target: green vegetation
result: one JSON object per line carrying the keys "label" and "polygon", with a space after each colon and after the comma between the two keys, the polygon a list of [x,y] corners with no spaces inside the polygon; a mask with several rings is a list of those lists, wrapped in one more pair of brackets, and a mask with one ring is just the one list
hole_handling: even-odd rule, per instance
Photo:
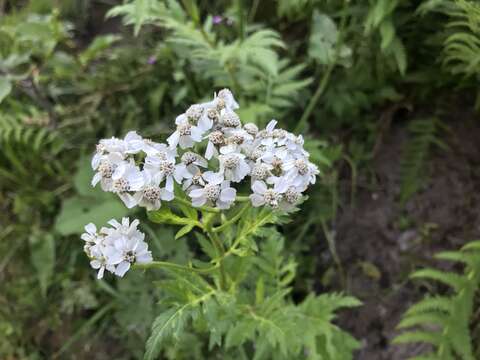
{"label": "green vegetation", "polygon": [[[368,0],[286,0],[272,1],[142,0],[114,1],[92,0],[0,0],[0,358],[10,359],[305,359],[356,359],[355,350],[365,346],[346,318],[356,317],[363,300],[348,277],[358,262],[370,278],[382,278],[382,272],[369,260],[354,258],[364,241],[348,242],[340,236],[341,214],[356,210],[362,214],[367,196],[357,196],[368,188],[368,198],[381,196],[385,186],[395,186],[394,206],[403,213],[391,228],[419,228],[437,219],[417,219],[408,211],[435,178],[435,158],[450,163],[460,140],[452,134],[480,108],[480,6],[475,0]],[[306,147],[321,173],[299,212],[264,220],[252,210],[225,237],[242,244],[225,264],[233,285],[230,292],[220,291],[202,277],[180,270],[130,271],[125,278],[97,280],[88,265],[80,236],[86,223],[105,224],[110,218],[139,217],[155,259],[189,265],[194,258],[215,257],[213,248],[190,223],[177,223],[174,216],[184,210],[164,208],[149,218],[143,209],[127,209],[116,197],[89,185],[93,175],[90,160],[98,140],[137,130],[143,137],[164,142],[174,127],[174,118],[191,104],[208,100],[221,88],[230,88],[240,104],[239,118],[263,127],[274,117],[288,131],[304,135]],[[407,270],[381,289],[414,288],[416,300],[426,291],[409,283],[407,273],[430,258],[433,251],[464,247],[459,252],[441,252],[437,258],[465,264],[464,273],[431,269],[414,272],[432,294],[409,309],[398,327],[428,327],[401,334],[394,342],[429,342],[433,353],[416,359],[474,359],[480,357],[478,243],[467,243],[463,224],[478,218],[464,219],[437,243],[415,238],[413,251],[405,255]],[[399,171],[395,184],[380,184],[374,164],[391,142],[397,128],[405,139],[387,161]],[[463,164],[476,180],[478,159],[472,154],[472,164]],[[474,193],[464,193],[464,208],[475,206]],[[401,347],[388,338],[386,348]],[[193,266],[206,266],[206,261],[195,260]],[[385,241],[369,252],[391,245]],[[435,286],[433,278],[448,286]]]}

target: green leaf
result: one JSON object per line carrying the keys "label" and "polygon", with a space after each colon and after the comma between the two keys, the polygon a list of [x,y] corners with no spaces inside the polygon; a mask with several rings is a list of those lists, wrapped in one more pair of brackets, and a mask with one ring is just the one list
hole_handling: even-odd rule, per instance
{"label": "green leaf", "polygon": [[11,83],[5,76],[1,76],[0,79],[0,103],[9,95],[12,89],[12,87]]}
{"label": "green leaf", "polygon": [[121,39],[121,37],[117,35],[107,34],[109,35],[105,35],[97,36],[93,41],[88,47],[79,57],[80,62],[84,65],[88,64],[90,62],[99,56],[113,44]]}
{"label": "green leaf", "polygon": [[227,349],[233,347],[239,346],[243,344],[246,340],[254,338],[256,325],[255,322],[248,319],[239,322],[230,328],[227,333],[225,342],[225,346]]}
{"label": "green leaf", "polygon": [[190,225],[195,226],[197,223],[197,221],[190,218],[181,217],[173,213],[168,207],[164,206],[158,210],[148,212],[148,218],[153,222],[162,224],[185,225]]}
{"label": "green leaf", "polygon": [[464,277],[455,273],[450,272],[446,272],[430,268],[425,268],[427,269],[422,269],[415,272],[411,276],[411,278],[424,278],[436,280],[450,286],[454,289],[458,291],[465,285],[465,281]]}
{"label": "green leaf", "polygon": [[175,235],[175,240],[176,240],[187,234],[193,229],[195,225],[194,224],[190,224],[182,227]]}
{"label": "green leaf", "polygon": [[196,236],[200,246],[204,252],[206,254],[212,259],[216,258],[217,256],[217,252],[215,248],[212,244],[203,234],[197,233],[196,232]]}
{"label": "green leaf", "polygon": [[63,202],[61,210],[55,222],[55,230],[64,235],[79,234],[83,232],[85,225],[91,222],[101,225],[113,218],[120,218],[128,214],[128,209],[116,198],[110,193],[107,198],[104,197],[100,199],[96,198],[81,197],[79,196],[68,199]]}
{"label": "green leaf", "polygon": [[314,11],[312,19],[312,28],[309,41],[309,56],[317,61],[321,64],[330,64],[334,59],[335,51],[334,47],[337,41],[338,35],[338,31],[335,23],[330,17],[317,11]]}
{"label": "green leaf", "polygon": [[156,318],[152,326],[152,332],[146,343],[146,351],[144,356],[144,360],[153,360],[157,359],[160,353],[163,342],[170,336],[178,336],[182,331],[187,321],[190,317],[190,312],[186,305],[178,307],[172,308],[166,311]]}
{"label": "green leaf", "polygon": [[256,285],[255,298],[255,302],[258,306],[259,305],[264,301],[265,295],[265,285],[264,280],[262,275],[258,280]]}
{"label": "green leaf", "polygon": [[92,197],[103,196],[104,193],[99,186],[95,187],[91,187],[91,180],[94,174],[90,163],[90,159],[86,157],[82,157],[77,162],[77,170],[73,179],[75,189],[79,195]]}
{"label": "green leaf", "polygon": [[31,263],[35,268],[39,283],[42,296],[45,297],[52,277],[55,263],[55,244],[53,234],[43,233],[38,234],[34,232],[29,238]]}
{"label": "green leaf", "polygon": [[380,33],[382,38],[381,45],[381,49],[384,50],[391,44],[394,38],[395,34],[395,30],[392,20],[387,20],[389,21],[384,21],[380,26]]}
{"label": "green leaf", "polygon": [[392,51],[399,70],[402,75],[405,75],[407,67],[407,54],[404,46],[400,39],[396,36],[392,43],[391,48]]}

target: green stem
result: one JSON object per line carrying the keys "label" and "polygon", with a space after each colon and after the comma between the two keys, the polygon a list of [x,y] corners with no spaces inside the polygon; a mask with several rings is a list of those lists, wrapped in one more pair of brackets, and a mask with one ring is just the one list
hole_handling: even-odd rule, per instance
{"label": "green stem", "polygon": [[321,220],[321,226],[327,241],[329,249],[336,265],[340,274],[341,281],[342,285],[342,288],[346,290],[346,275],[343,268],[341,261],[336,251],[335,240],[328,228],[326,222],[323,220]]}
{"label": "green stem", "polygon": [[254,0],[250,11],[249,17],[249,21],[252,22],[254,21],[255,17],[258,7],[260,1],[258,0]]}
{"label": "green stem", "polygon": [[219,232],[238,221],[243,215],[250,207],[250,203],[246,203],[240,211],[234,216],[221,225],[217,227],[212,228],[212,231],[215,233]]}
{"label": "green stem", "polygon": [[310,100],[301,118],[294,131],[294,132],[299,133],[305,131],[308,119],[316,106],[328,83],[332,72],[335,65],[335,61],[332,61],[328,66],[326,71],[323,76],[313,96]]}
{"label": "green stem", "polygon": [[213,232],[212,224],[216,217],[216,216],[212,214],[206,217],[203,226],[204,231],[206,232],[211,242],[217,253],[217,257],[216,261],[215,266],[218,266],[220,273],[220,289],[225,291],[226,287],[226,280],[227,278],[225,273],[225,269],[223,265],[223,261],[225,250],[220,239],[217,234]]}
{"label": "green stem", "polygon": [[211,221],[207,221],[204,226],[205,231],[217,252],[216,266],[220,267],[219,268],[220,274],[220,289],[225,290],[226,288],[226,274],[223,262],[225,250],[218,235],[214,232],[211,223]]}
{"label": "green stem", "polygon": [[338,59],[338,56],[341,46],[346,25],[346,11],[348,4],[349,0],[344,0],[337,41],[332,61],[329,64],[315,92],[313,96],[310,100],[303,114],[294,131],[297,133],[305,131],[308,120],[317,104],[321,96],[325,90],[329,82],[331,75],[336,64]]}
{"label": "green stem", "polygon": [[168,268],[177,270],[181,270],[199,273],[202,274],[208,274],[214,271],[218,268],[218,264],[208,268],[203,269],[186,266],[181,265],[173,263],[160,261],[153,261],[153,262],[142,264],[137,263],[133,265],[133,269],[157,269]]}
{"label": "green stem", "polygon": [[243,43],[245,32],[244,26],[245,28],[244,19],[244,12],[243,7],[242,0],[236,0],[236,2],[238,14],[237,13],[238,19],[238,30],[241,43],[242,41]]}
{"label": "green stem", "polygon": [[245,202],[250,201],[250,200],[249,196],[237,196],[235,200],[238,202]]}

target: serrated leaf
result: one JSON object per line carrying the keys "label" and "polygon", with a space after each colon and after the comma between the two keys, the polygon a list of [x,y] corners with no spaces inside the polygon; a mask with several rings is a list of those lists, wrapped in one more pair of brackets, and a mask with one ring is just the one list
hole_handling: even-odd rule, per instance
{"label": "serrated leaf", "polygon": [[407,67],[407,55],[406,50],[403,44],[399,38],[395,37],[390,47],[392,52],[393,52],[394,58],[397,64],[397,66],[401,75],[405,75]]}
{"label": "serrated leaf", "polygon": [[197,239],[200,245],[200,246],[205,253],[207,255],[212,259],[216,258],[217,257],[217,253],[215,248],[209,240],[203,235],[199,233],[197,233]]}
{"label": "serrated leaf", "polygon": [[148,218],[153,222],[162,224],[185,225],[195,225],[197,221],[191,220],[193,219],[181,217],[175,214],[166,206],[165,206],[155,211],[148,211]]}
{"label": "serrated leaf", "polygon": [[175,240],[176,240],[186,235],[193,229],[195,225],[189,224],[191,225],[186,225],[181,228],[175,235]]}
{"label": "serrated leaf", "polygon": [[155,360],[160,353],[164,341],[171,336],[178,334],[182,331],[186,323],[190,316],[187,305],[183,305],[183,306],[172,308],[166,311],[156,318],[152,326],[152,332],[146,343],[146,351],[144,356],[144,360]]}
{"label": "serrated leaf", "polygon": [[465,280],[462,276],[455,273],[448,272],[444,272],[436,269],[428,268],[426,269],[422,269],[415,272],[411,275],[411,278],[426,278],[436,280],[452,287],[453,289],[458,290],[465,284]]}
{"label": "serrated leaf", "polygon": [[121,39],[121,37],[117,35],[107,34],[109,35],[101,35],[96,37],[88,47],[88,48],[81,53],[79,57],[80,62],[84,65],[88,64],[90,62],[102,54],[106,50],[110,48],[113,44]]}
{"label": "serrated leaf", "polygon": [[396,337],[393,341],[394,344],[417,342],[423,342],[438,346],[443,342],[439,334],[419,330],[419,331],[406,332]]}
{"label": "serrated leaf", "polygon": [[248,319],[243,320],[237,323],[229,329],[226,336],[225,345],[227,349],[233,347],[239,346],[249,339],[253,340],[255,333],[255,322]]}

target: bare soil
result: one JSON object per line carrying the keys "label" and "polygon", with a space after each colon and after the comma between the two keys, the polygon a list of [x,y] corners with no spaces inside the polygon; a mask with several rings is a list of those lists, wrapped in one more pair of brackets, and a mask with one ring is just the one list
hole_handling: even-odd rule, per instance
{"label": "bare soil", "polygon": [[[424,295],[427,290],[424,285],[408,280],[408,273],[422,265],[439,263],[430,258],[437,251],[457,249],[468,241],[474,240],[480,232],[480,128],[471,114],[459,114],[454,118],[445,120],[452,133],[444,138],[448,139],[449,151],[436,151],[429,165],[430,178],[423,189],[408,202],[404,208],[399,205],[398,198],[400,187],[400,162],[402,151],[409,136],[403,123],[394,125],[390,130],[371,166],[376,183],[371,185],[372,173],[360,174],[355,206],[342,209],[335,224],[337,252],[345,269],[349,292],[363,301],[363,306],[343,314],[339,321],[340,325],[354,334],[363,343],[363,348],[356,353],[355,360],[402,360],[420,354],[426,350],[424,345],[413,346],[391,345],[391,341],[399,333],[395,328],[405,310]],[[350,178],[345,178],[344,183],[346,194],[350,186]]]}

